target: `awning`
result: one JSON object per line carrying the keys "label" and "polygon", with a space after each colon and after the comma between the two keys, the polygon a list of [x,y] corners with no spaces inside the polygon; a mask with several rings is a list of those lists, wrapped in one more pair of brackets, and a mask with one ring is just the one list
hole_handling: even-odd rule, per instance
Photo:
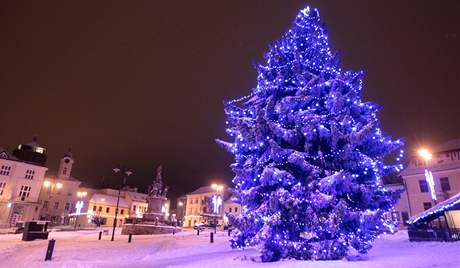
{"label": "awning", "polygon": [[454,210],[460,210],[460,192],[452,197],[446,200],[419,214],[414,216],[407,221],[408,224],[416,224],[424,222],[425,223],[429,222],[439,217],[444,214],[445,211]]}

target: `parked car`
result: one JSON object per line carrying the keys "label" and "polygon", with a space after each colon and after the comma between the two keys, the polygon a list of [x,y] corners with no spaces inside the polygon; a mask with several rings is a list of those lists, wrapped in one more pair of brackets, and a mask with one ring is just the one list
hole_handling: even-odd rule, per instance
{"label": "parked car", "polygon": [[200,230],[207,229],[215,229],[217,227],[218,229],[221,225],[219,224],[215,225],[217,224],[202,223],[198,223],[194,225],[194,228],[195,230],[200,229]]}

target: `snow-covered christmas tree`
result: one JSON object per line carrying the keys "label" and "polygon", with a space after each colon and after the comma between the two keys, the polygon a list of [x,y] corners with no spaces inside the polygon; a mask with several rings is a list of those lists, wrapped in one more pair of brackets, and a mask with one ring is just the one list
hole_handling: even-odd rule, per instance
{"label": "snow-covered christmas tree", "polygon": [[250,95],[226,103],[227,133],[234,138],[233,142],[217,141],[235,155],[235,162],[231,166],[235,174],[233,181],[235,190],[243,209],[241,216],[229,216],[235,228],[231,242],[233,247],[240,248],[255,246],[261,250],[263,261],[274,261],[285,258],[322,260],[343,258],[352,252],[366,253],[371,247],[371,243],[381,233],[393,230],[394,223],[383,215],[395,205],[397,194],[386,189],[381,182],[382,175],[402,169],[401,164],[389,165],[384,164],[384,157],[393,152],[402,156],[402,151],[396,151],[403,143],[398,140],[392,140],[381,131],[376,113],[380,109],[375,103],[361,101],[362,72],[345,71],[340,68],[340,63],[329,47],[327,33],[320,21],[318,9],[306,8],[299,13],[289,31],[269,49],[265,56],[266,64],[257,66],[258,73],[257,84]]}

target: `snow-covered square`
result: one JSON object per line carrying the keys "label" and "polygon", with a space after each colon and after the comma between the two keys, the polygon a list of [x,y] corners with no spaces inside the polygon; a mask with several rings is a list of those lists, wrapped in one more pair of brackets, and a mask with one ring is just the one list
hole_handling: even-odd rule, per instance
{"label": "snow-covered square", "polygon": [[51,232],[49,237],[57,240],[52,260],[45,262],[44,258],[48,241],[38,240],[27,242],[21,241],[21,235],[0,235],[0,267],[156,267],[217,267],[221,268],[252,267],[281,267],[350,268],[361,267],[384,268],[409,268],[413,267],[422,268],[434,267],[451,268],[460,267],[460,243],[434,242],[410,243],[404,230],[393,235],[386,235],[377,240],[374,247],[368,255],[357,261],[307,261],[287,260],[271,263],[261,263],[258,257],[259,253],[254,249],[248,250],[231,250],[226,233],[220,232],[216,234],[214,243],[210,244],[210,231],[202,232],[198,237],[193,231],[184,231],[175,235],[152,235],[134,236],[132,243],[128,243],[126,235],[117,235],[114,242],[110,242],[110,235],[105,235],[98,242],[98,231],[80,231],[76,232]]}

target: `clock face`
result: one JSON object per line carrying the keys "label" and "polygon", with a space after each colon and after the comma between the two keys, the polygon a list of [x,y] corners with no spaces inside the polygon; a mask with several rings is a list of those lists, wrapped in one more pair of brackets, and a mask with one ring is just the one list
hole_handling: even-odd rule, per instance
{"label": "clock face", "polygon": [[70,162],[70,159],[67,158],[63,161],[67,164]]}

